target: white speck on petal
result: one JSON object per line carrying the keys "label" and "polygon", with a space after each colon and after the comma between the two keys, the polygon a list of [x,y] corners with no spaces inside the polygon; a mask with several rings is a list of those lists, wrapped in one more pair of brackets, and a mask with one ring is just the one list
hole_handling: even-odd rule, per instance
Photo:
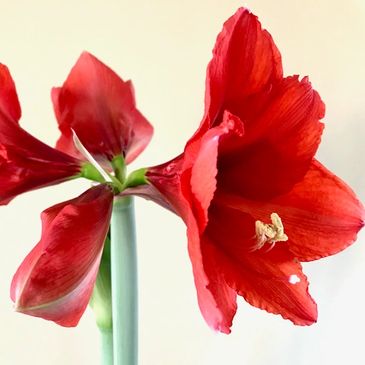
{"label": "white speck on petal", "polygon": [[296,284],[300,282],[301,281],[299,277],[298,276],[294,274],[295,275],[290,275],[289,279],[289,283],[292,284]]}

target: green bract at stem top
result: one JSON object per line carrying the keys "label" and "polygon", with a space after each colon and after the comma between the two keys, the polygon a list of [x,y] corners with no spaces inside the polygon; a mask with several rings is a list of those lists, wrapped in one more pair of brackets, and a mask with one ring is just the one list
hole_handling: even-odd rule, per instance
{"label": "green bract at stem top", "polygon": [[129,174],[123,186],[124,189],[137,186],[142,185],[148,184],[148,181],[146,177],[147,168],[141,168],[139,169],[134,171]]}
{"label": "green bract at stem top", "polygon": [[104,177],[95,165],[90,162],[86,162],[82,165],[81,172],[75,177],[82,177],[87,179],[93,181],[100,183],[107,183],[111,185],[116,196],[117,195],[127,188],[148,184],[146,176],[147,168],[141,168],[134,171],[127,176],[126,164],[124,159],[121,155],[113,158],[111,165],[113,169],[112,173],[108,172],[103,169],[105,174],[104,173]]}
{"label": "green bract at stem top", "polygon": [[115,157],[114,157],[112,161],[111,162],[114,172],[114,176],[123,184],[125,180],[126,176],[126,166],[124,158],[120,155]]}
{"label": "green bract at stem top", "polygon": [[87,162],[82,165],[82,166],[80,174],[79,173],[78,177],[82,177],[90,180],[102,183],[106,182],[104,178],[93,164],[89,162]]}

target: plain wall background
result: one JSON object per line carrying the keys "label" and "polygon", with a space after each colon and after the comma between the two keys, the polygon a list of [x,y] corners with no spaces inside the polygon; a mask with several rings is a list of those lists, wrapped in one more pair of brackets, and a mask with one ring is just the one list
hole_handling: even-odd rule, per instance
{"label": "plain wall background", "polygon": [[[77,1],[10,1],[0,0],[0,61],[9,67],[15,80],[23,110],[22,126],[42,140],[53,145],[58,135],[49,95],[51,87],[62,83],[82,50],[89,50],[124,78],[133,80],[139,108],[155,126],[155,135],[150,146],[134,165],[140,167],[161,163],[180,153],[186,141],[198,126],[203,110],[205,68],[211,57],[211,50],[224,21],[244,4],[253,11],[273,36],[282,54],[285,74],[308,75],[326,103],[326,127],[318,158],[352,186],[361,199],[365,200],[364,138],[365,134],[365,0],[321,0],[253,0],[244,2],[236,0],[207,0],[165,1],[161,0]],[[198,308],[191,270],[186,248],[185,228],[179,218],[150,203],[138,199],[137,210],[140,292],[140,365],[244,365],[364,364],[363,344],[365,321],[365,264],[364,233],[355,245],[337,256],[305,265],[311,284],[310,289],[319,306],[319,323],[309,328],[294,327],[290,322],[256,309],[241,300],[231,336],[215,334],[205,325]],[[0,265],[0,365],[32,364],[49,365],[98,364],[98,336],[91,311],[87,310],[77,329],[64,329],[52,323],[15,313],[8,295],[11,277],[25,255],[40,238],[40,212],[51,205],[78,195],[89,186],[87,182],[74,182],[30,193],[17,198],[8,206],[0,209],[1,246]]]}

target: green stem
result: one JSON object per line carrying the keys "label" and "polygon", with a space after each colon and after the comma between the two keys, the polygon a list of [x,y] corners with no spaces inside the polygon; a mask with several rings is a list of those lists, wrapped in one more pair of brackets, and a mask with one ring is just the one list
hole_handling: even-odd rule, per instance
{"label": "green stem", "polygon": [[100,332],[101,350],[101,365],[113,365],[113,342],[112,319],[111,285],[111,274],[110,251],[110,234],[109,232],[106,238],[98,274],[91,299],[89,303],[94,312],[97,326],[98,326]]}
{"label": "green stem", "polygon": [[101,365],[113,365],[113,333],[112,329],[100,329],[101,352]]}
{"label": "green stem", "polygon": [[122,198],[116,198],[114,202],[111,223],[111,267],[112,289],[113,342],[114,348],[114,365],[137,365],[138,361],[138,330],[137,269],[135,229],[133,201],[133,197],[126,197]]}

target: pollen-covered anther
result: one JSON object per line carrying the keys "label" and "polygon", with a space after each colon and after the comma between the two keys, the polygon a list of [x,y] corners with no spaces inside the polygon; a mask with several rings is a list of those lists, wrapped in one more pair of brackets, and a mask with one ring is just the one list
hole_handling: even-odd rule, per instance
{"label": "pollen-covered anther", "polygon": [[288,236],[284,233],[284,227],[280,217],[277,213],[272,213],[270,216],[272,224],[268,224],[264,223],[258,219],[255,223],[255,229],[256,233],[255,237],[256,239],[256,243],[253,248],[252,251],[258,250],[262,248],[266,244],[264,243],[269,243],[270,245],[268,249],[269,250],[273,248],[276,242],[282,242],[288,240]]}

